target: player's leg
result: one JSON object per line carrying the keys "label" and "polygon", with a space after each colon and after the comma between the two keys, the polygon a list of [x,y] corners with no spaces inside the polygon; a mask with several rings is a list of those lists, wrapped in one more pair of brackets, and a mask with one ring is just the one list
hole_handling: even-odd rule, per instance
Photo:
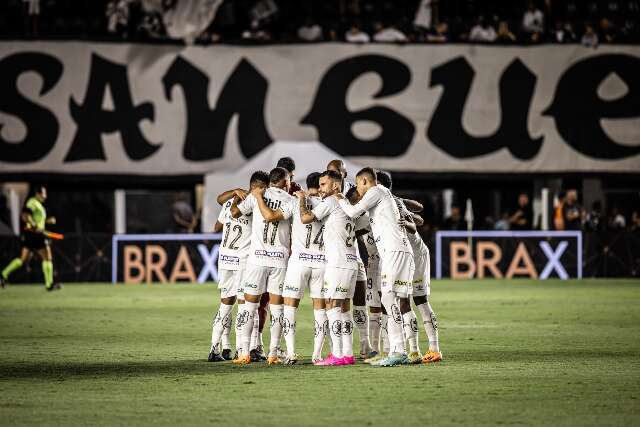
{"label": "player's leg", "polygon": [[212,324],[211,345],[208,360],[212,362],[225,360],[217,349],[225,329],[231,322],[233,306],[236,300],[237,288],[237,284],[241,271],[235,270],[223,270],[219,270],[220,306],[213,320]]}
{"label": "player's leg", "polygon": [[422,358],[423,363],[430,363],[442,360],[442,354],[439,347],[438,327],[436,315],[431,306],[429,301],[430,291],[430,258],[428,250],[422,257],[422,264],[417,272],[423,272],[421,281],[414,284],[414,302],[422,317],[424,327],[429,343],[429,348]]}
{"label": "player's leg", "polygon": [[45,288],[49,291],[60,289],[60,286],[54,282],[53,277],[53,272],[52,253],[51,248],[46,240],[42,236],[42,244],[43,246],[38,249],[38,254],[42,260],[42,268],[45,284]]}
{"label": "player's leg", "polygon": [[313,302],[314,316],[314,346],[312,360],[314,363],[322,360],[322,351],[324,340],[328,333],[328,319],[326,314],[324,294],[325,296],[324,279],[324,268],[318,268],[312,270],[311,280],[309,285],[310,289],[310,294]]}
{"label": "player's leg", "polygon": [[248,263],[242,280],[244,291],[244,304],[240,305],[236,319],[236,326],[239,330],[239,334],[241,338],[241,345],[238,358],[234,360],[235,363],[242,364],[246,364],[250,362],[250,348],[251,336],[254,324],[253,320],[257,315],[257,311],[260,303],[260,299],[265,290],[266,284],[266,276],[268,272],[266,267],[259,266]]}
{"label": "player's leg", "polygon": [[293,263],[289,263],[285,277],[283,294],[282,295],[284,304],[282,322],[282,333],[285,339],[287,355],[285,360],[285,364],[295,364],[298,360],[298,356],[295,350],[296,338],[296,317],[297,311],[300,301],[303,297],[305,289],[310,281],[312,269],[310,267],[306,267]]}
{"label": "player's leg", "polygon": [[257,354],[259,354],[262,359],[266,360],[266,356],[264,351],[263,332],[265,326],[267,322],[268,309],[269,303],[269,294],[265,292],[262,296],[260,301],[260,305],[258,311],[258,316],[255,321],[255,325],[257,329],[254,333],[254,335],[252,338],[252,349],[256,349]]}
{"label": "player's leg", "polygon": [[360,353],[361,357],[366,358],[370,356],[371,348],[369,337],[368,323],[369,323],[366,307],[366,292],[367,278],[365,272],[364,264],[359,263],[359,265],[353,298],[353,321],[359,332],[360,344]]}
{"label": "player's leg", "polygon": [[31,253],[31,250],[25,246],[23,246],[20,252],[20,256],[15,258],[4,268],[0,274],[0,283],[4,289],[5,286],[10,274],[16,270],[22,267],[23,265],[28,259]]}
{"label": "player's leg", "polygon": [[369,356],[365,359],[365,363],[369,363],[373,358],[380,354],[379,348],[380,344],[381,318],[381,306],[379,290],[379,276],[377,267],[370,263],[367,269],[366,303],[366,305],[369,309],[369,320],[368,324],[369,330],[369,339],[372,350]]}
{"label": "player's leg", "polygon": [[402,315],[399,304],[399,298],[407,298],[409,290],[409,286],[413,277],[414,269],[413,256],[411,253],[399,252],[391,252],[384,255],[382,261],[382,279],[381,288],[382,296],[381,301],[389,316],[387,324],[390,344],[389,356],[379,361],[375,366],[394,366],[407,363],[407,359],[404,340]]}
{"label": "player's leg", "polygon": [[411,307],[410,298],[399,298],[399,302],[400,310],[402,314],[404,335],[409,344],[409,351],[408,358],[410,364],[414,364],[421,363],[422,357],[419,347],[418,340],[418,333],[417,318]]}
{"label": "player's leg", "polygon": [[342,364],[343,359],[342,352],[342,306],[344,298],[344,292],[337,289],[341,283],[342,278],[341,269],[329,266],[325,268],[325,274],[324,278],[327,291],[325,296],[329,299],[328,307],[326,311],[328,322],[329,335],[331,342],[331,353],[327,358],[314,363],[316,365],[326,366],[327,365],[337,365]]}
{"label": "player's leg", "polygon": [[286,273],[286,268],[269,267],[267,279],[267,290],[269,294],[269,307],[271,316],[270,341],[269,352],[267,360],[268,364],[278,364],[283,362],[279,357],[280,347],[280,341],[282,337],[282,332],[284,305],[284,301],[282,295]]}
{"label": "player's leg", "polygon": [[343,364],[348,365],[355,364],[355,359],[353,355],[353,331],[354,321],[350,306],[350,301],[354,296],[357,275],[357,271],[353,271],[351,280],[345,279],[343,283],[347,284],[349,290],[344,294],[345,298],[344,298],[341,306],[342,318],[342,346]]}

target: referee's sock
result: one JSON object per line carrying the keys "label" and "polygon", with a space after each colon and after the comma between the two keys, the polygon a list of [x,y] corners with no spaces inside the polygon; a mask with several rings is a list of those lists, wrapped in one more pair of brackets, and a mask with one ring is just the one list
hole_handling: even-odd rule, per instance
{"label": "referee's sock", "polygon": [[42,261],[42,269],[44,277],[45,283],[46,288],[50,288],[52,286],[53,282],[53,266],[52,261],[48,261],[44,260],[46,261]]}
{"label": "referee's sock", "polygon": [[20,268],[23,264],[22,260],[19,258],[14,258],[5,268],[2,272],[2,277],[6,280],[12,272]]}

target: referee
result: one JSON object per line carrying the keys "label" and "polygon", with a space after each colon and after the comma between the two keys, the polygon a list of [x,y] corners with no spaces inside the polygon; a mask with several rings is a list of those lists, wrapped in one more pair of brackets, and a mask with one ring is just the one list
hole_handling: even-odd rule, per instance
{"label": "referee", "polygon": [[20,237],[21,243],[21,249],[20,256],[13,259],[2,271],[0,275],[0,284],[3,288],[6,286],[9,275],[14,271],[20,268],[29,258],[33,252],[37,252],[42,260],[42,268],[45,284],[47,291],[53,291],[61,288],[61,286],[53,281],[53,271],[52,254],[49,239],[44,236],[45,224],[55,224],[55,218],[51,217],[47,218],[45,207],[43,205],[47,197],[47,189],[43,186],[38,186],[34,196],[29,198],[25,204],[21,217],[24,227]]}

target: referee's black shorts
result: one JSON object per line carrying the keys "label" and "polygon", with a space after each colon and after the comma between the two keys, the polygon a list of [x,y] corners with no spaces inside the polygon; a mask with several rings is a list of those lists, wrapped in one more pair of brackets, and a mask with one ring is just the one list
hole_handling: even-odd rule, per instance
{"label": "referee's black shorts", "polygon": [[25,231],[21,235],[21,246],[30,250],[31,251],[37,251],[44,248],[48,247],[50,243],[48,238],[43,235],[44,234]]}

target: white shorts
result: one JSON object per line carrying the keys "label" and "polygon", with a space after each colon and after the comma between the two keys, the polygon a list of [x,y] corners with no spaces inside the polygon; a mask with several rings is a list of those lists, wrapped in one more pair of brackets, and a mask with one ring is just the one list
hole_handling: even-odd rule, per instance
{"label": "white shorts", "polygon": [[367,280],[366,268],[362,260],[358,260],[358,268],[356,281],[359,282],[366,282]]}
{"label": "white shorts", "polygon": [[243,270],[230,270],[220,269],[219,272],[219,281],[218,286],[220,290],[220,297],[223,298],[237,297],[243,298],[242,284]]}
{"label": "white shorts", "polygon": [[247,263],[245,273],[242,278],[243,290],[244,294],[255,295],[260,295],[266,292],[278,295],[282,295],[284,281],[286,273],[286,268],[260,266],[249,263]]}
{"label": "white shorts", "polygon": [[330,299],[351,299],[355,292],[355,287],[357,276],[357,270],[326,266],[325,270],[324,279],[324,297]]}
{"label": "white shorts", "polygon": [[408,252],[392,251],[384,254],[381,260],[381,291],[383,294],[389,292],[394,292],[400,297],[406,297],[409,295],[414,273],[414,265],[413,254]]}
{"label": "white shorts", "polygon": [[367,279],[366,292],[366,306],[371,307],[381,307],[380,294],[380,284],[379,261],[370,262],[366,270]]}
{"label": "white shorts", "polygon": [[411,290],[411,296],[430,296],[430,258],[428,250],[426,254],[419,254],[419,256],[414,257],[415,269]]}
{"label": "white shorts", "polygon": [[302,299],[307,288],[309,289],[311,298],[318,299],[324,298],[323,292],[324,276],[325,267],[319,268],[314,268],[294,262],[290,262],[288,266],[284,282],[284,289],[282,293],[282,297],[289,298]]}

